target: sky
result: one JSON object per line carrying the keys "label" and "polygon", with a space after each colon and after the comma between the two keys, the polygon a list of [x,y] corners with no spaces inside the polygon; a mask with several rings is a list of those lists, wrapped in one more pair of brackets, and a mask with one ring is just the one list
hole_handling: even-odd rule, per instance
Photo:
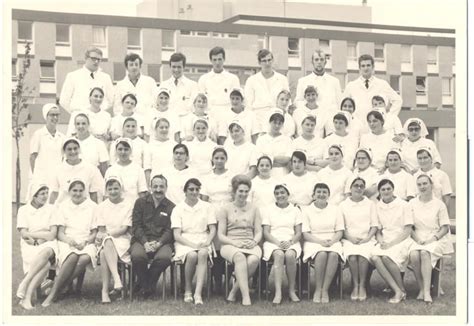
{"label": "sky", "polygon": [[[372,9],[373,24],[380,24],[410,26],[452,28],[456,27],[460,20],[465,20],[465,12],[466,0],[367,0],[368,4]],[[10,0],[12,7],[24,9],[28,9],[52,11],[59,11],[81,13],[90,13],[128,16],[132,16],[136,15],[136,6],[142,0],[71,0],[67,1],[61,0],[16,0],[14,1]],[[362,0],[280,0],[288,2],[299,2],[341,4],[348,5],[361,5]]]}

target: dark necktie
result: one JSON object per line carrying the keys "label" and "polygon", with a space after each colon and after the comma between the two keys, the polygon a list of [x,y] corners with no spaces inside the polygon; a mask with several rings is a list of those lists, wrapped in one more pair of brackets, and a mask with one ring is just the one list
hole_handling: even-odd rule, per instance
{"label": "dark necktie", "polygon": [[365,81],[365,86],[368,90],[369,86],[369,81],[367,78]]}
{"label": "dark necktie", "polygon": [[174,81],[175,86],[179,85],[178,84],[178,80],[176,77]]}
{"label": "dark necktie", "polygon": [[90,74],[90,75],[92,79],[94,79],[94,75],[92,71]]}

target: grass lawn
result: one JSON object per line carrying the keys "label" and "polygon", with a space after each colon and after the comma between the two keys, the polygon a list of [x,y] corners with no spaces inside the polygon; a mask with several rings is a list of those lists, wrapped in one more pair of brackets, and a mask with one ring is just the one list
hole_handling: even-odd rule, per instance
{"label": "grass lawn", "polygon": [[[433,305],[427,305],[414,299],[417,293],[415,280],[412,272],[408,272],[404,279],[408,293],[408,299],[401,304],[395,305],[387,303],[388,295],[382,292],[384,285],[378,273],[374,272],[371,280],[371,284],[374,294],[368,298],[366,302],[351,302],[350,297],[350,274],[348,268],[344,270],[344,295],[343,300],[334,298],[329,304],[315,304],[305,299],[296,304],[285,301],[278,307],[272,306],[271,302],[263,300],[259,301],[255,298],[251,307],[245,307],[239,304],[227,304],[222,297],[214,296],[209,300],[205,299],[204,306],[196,306],[184,303],[180,297],[177,301],[171,299],[172,295],[168,289],[168,298],[164,302],[161,297],[142,301],[135,300],[131,303],[128,299],[116,301],[108,305],[100,305],[100,293],[101,285],[99,268],[94,273],[87,272],[83,288],[82,298],[66,298],[47,308],[38,307],[31,311],[25,311],[18,304],[18,299],[12,296],[12,315],[23,315],[27,316],[40,315],[177,315],[319,315],[456,315],[456,303],[455,259],[454,255],[445,260],[445,267],[442,276],[442,287],[445,294],[439,298],[434,298]],[[13,228],[13,241],[12,292],[14,296],[22,275],[22,267],[19,240],[19,233]],[[16,218],[13,218],[13,225],[16,226]]]}

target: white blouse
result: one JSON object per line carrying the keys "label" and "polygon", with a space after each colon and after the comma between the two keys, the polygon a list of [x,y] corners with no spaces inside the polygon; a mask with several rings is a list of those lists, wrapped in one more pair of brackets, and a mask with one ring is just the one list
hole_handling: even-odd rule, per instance
{"label": "white blouse", "polygon": [[270,226],[270,234],[280,241],[288,241],[292,239],[295,234],[294,227],[302,223],[302,215],[301,210],[291,204],[290,204],[285,208],[280,208],[275,203],[265,206],[261,212],[262,220],[262,225],[266,225]]}
{"label": "white blouse", "polygon": [[371,227],[379,227],[378,222],[376,208],[374,202],[365,197],[361,201],[357,202],[354,201],[350,198],[345,199],[344,201],[340,203],[339,207],[341,211],[344,218],[345,228],[350,235],[354,237],[363,238],[367,237],[368,234]]}
{"label": "white blouse", "polygon": [[308,232],[325,240],[331,240],[337,231],[342,231],[345,229],[344,220],[339,207],[329,204],[323,209],[318,208],[313,204],[302,207],[303,217],[302,232]]}

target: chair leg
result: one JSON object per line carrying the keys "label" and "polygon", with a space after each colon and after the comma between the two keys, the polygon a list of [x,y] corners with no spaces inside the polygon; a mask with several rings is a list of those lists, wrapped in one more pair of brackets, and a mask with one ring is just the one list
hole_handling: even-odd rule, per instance
{"label": "chair leg", "polygon": [[166,269],[165,269],[162,274],[162,300],[164,301],[166,298]]}
{"label": "chair leg", "polygon": [[177,270],[178,268],[175,262],[172,262],[171,266],[172,278],[172,286],[174,295],[174,299],[177,300],[177,290],[178,292],[177,285]]}
{"label": "chair leg", "polygon": [[268,302],[269,298],[269,290],[268,283],[269,275],[271,272],[271,265],[269,261],[266,263],[265,272],[265,273],[267,281],[265,284],[265,293],[266,299]]}
{"label": "chair leg", "polygon": [[440,290],[441,286],[441,274],[443,267],[443,258],[440,258],[434,268],[433,267],[432,275],[433,293],[435,297],[439,297],[441,295]]}
{"label": "chair leg", "polygon": [[225,270],[224,274],[225,290],[225,299],[227,299],[229,292],[229,265],[227,261],[225,261]]}
{"label": "chair leg", "polygon": [[301,299],[302,297],[302,279],[301,281],[302,275],[302,268],[301,263],[302,265],[301,257],[297,262],[297,266],[298,288],[298,294]]}
{"label": "chair leg", "polygon": [[338,271],[339,277],[339,296],[342,301],[343,295],[343,267],[342,262],[339,262],[339,273]]}
{"label": "chair leg", "polygon": [[309,301],[310,299],[311,281],[311,258],[310,258],[307,263],[307,295]]}
{"label": "chair leg", "polygon": [[212,289],[212,275],[211,270],[212,266],[209,260],[207,263],[206,277],[207,281],[206,288],[207,286],[207,299],[210,300],[210,297]]}
{"label": "chair leg", "polygon": [[133,301],[133,294],[134,278],[133,269],[133,265],[134,264],[130,263],[129,270],[129,297],[130,301]]}
{"label": "chair leg", "polygon": [[261,276],[262,270],[262,260],[260,260],[258,267],[257,283],[258,289],[257,291],[258,295],[258,299],[260,302],[261,298],[261,290],[262,274]]}

